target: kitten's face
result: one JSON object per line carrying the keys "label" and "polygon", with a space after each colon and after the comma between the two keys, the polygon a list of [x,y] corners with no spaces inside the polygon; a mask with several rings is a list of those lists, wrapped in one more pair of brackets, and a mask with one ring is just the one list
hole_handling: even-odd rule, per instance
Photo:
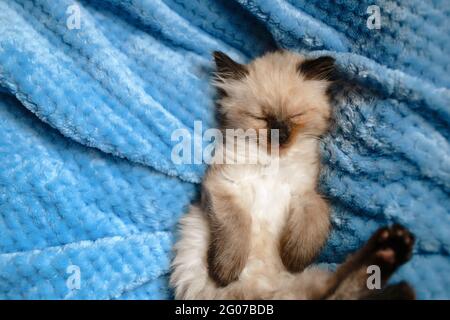
{"label": "kitten's face", "polygon": [[221,52],[215,52],[214,56],[217,67],[217,77],[215,84],[223,95],[219,102],[219,112],[223,120],[223,128],[245,129],[278,129],[280,147],[286,147],[303,135],[310,135],[319,136],[327,130],[330,120],[330,106],[327,92],[334,69],[334,58],[324,57],[313,60],[305,60],[302,56],[284,51],[267,54],[260,58],[256,59],[246,66],[237,63]]}

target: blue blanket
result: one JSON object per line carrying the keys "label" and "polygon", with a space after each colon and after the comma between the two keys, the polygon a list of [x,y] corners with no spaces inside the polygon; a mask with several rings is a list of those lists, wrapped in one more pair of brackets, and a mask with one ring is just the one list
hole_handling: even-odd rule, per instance
{"label": "blue blanket", "polygon": [[[203,129],[214,126],[214,91],[209,84],[212,67],[211,51],[221,49],[242,63],[278,46],[314,56],[325,54],[334,56],[347,81],[334,105],[336,125],[323,142],[323,167],[320,187],[333,206],[333,232],[318,262],[331,264],[341,262],[347,254],[361,245],[377,227],[398,221],[411,229],[418,238],[413,259],[401,269],[394,280],[405,279],[416,288],[419,298],[450,298],[450,30],[448,1],[342,0],[112,0],[106,1],[0,0],[0,299],[140,299],[171,298],[171,291],[167,282],[171,252],[178,219],[197,195],[204,165],[176,165],[171,161],[172,131],[183,128],[193,132],[194,120],[202,120]],[[379,30],[376,25],[377,9],[369,5],[377,5],[380,12]]]}

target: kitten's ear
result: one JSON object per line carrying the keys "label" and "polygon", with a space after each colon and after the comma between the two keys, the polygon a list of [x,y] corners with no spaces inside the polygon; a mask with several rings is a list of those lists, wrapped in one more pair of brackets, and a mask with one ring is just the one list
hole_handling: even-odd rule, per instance
{"label": "kitten's ear", "polygon": [[242,64],[237,63],[224,53],[219,51],[214,51],[213,54],[217,70],[216,73],[219,79],[228,79],[239,80],[243,78],[248,74],[248,70],[246,66]]}
{"label": "kitten's ear", "polygon": [[335,59],[326,55],[325,57],[320,57],[316,59],[313,59],[302,61],[298,67],[298,71],[308,80],[323,80],[332,81],[336,80],[336,76]]}

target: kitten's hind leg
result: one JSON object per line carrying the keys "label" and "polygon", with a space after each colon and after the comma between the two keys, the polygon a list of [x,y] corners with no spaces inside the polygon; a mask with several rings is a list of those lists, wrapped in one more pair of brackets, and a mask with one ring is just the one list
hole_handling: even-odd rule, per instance
{"label": "kitten's hind leg", "polygon": [[414,290],[407,282],[403,281],[396,284],[386,286],[383,290],[376,290],[370,294],[366,296],[361,297],[361,299],[366,300],[415,300],[416,296]]}
{"label": "kitten's hind leg", "polygon": [[[357,299],[369,296],[375,293],[375,290],[382,288],[390,277],[399,267],[410,259],[414,242],[414,236],[406,229],[402,226],[397,224],[390,227],[384,227],[375,232],[366,244],[361,249],[351,256],[340,266],[330,280],[329,290],[325,298],[330,299]],[[379,271],[379,288],[375,285],[373,289],[369,289],[368,278],[371,274],[367,271],[369,266],[374,266],[375,274]]]}

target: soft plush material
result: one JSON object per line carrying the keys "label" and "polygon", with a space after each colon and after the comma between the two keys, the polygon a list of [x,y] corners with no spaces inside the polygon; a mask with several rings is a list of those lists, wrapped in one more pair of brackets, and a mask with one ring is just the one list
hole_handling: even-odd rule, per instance
{"label": "soft plush material", "polygon": [[[345,93],[334,102],[335,125],[330,135],[323,139],[323,166],[320,189],[332,204],[333,232],[318,262],[334,264],[361,245],[378,226],[399,222],[410,228],[417,238],[413,259],[401,268],[393,281],[406,280],[415,287],[419,298],[450,298],[450,90],[450,8],[447,1],[338,0],[110,0],[106,1],[0,0],[0,299],[149,299],[173,297],[167,281],[177,221],[197,195],[205,165],[175,165],[171,160],[173,130],[183,128],[193,132],[194,120],[202,120],[203,130],[215,125],[214,92],[209,83],[212,66],[211,51],[220,49],[243,63],[273,48],[288,48],[311,56],[332,55],[346,79],[342,87]],[[381,29],[368,29],[368,5],[378,5],[381,15]],[[80,11],[80,28],[76,28],[76,14]]]}

